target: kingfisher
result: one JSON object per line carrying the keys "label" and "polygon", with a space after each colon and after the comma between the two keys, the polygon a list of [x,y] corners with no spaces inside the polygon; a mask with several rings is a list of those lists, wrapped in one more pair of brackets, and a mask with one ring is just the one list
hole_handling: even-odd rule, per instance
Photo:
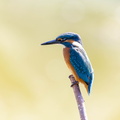
{"label": "kingfisher", "polygon": [[71,32],[66,32],[68,33],[64,33],[60,35],[53,40],[40,44],[43,45],[47,45],[56,44],[60,44],[64,46],[63,51],[63,53],[64,59],[67,65],[70,70],[76,81],[77,82],[78,82],[82,83],[85,87],[88,93],[89,94],[90,94],[94,78],[94,74],[92,66],[87,54],[84,48],[83,49],[83,45],[81,39],[81,38],[78,34]]}

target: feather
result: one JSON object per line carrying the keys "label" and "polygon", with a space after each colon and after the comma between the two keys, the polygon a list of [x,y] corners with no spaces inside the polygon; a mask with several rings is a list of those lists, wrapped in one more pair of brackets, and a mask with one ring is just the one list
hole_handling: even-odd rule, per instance
{"label": "feather", "polygon": [[94,77],[93,73],[93,69],[89,59],[83,47],[81,46],[77,47],[79,46],[75,47],[77,46],[72,46],[74,47],[70,48],[70,62],[73,67],[75,70],[75,71],[79,78],[83,80],[88,86],[88,93],[90,93],[93,81],[93,77]]}

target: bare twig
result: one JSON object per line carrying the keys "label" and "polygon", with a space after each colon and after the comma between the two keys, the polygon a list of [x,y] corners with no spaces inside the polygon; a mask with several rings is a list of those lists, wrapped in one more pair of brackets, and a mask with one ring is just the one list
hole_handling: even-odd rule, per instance
{"label": "bare twig", "polygon": [[[87,117],[84,103],[84,99],[83,98],[78,84],[74,84],[73,87],[72,85],[74,93],[77,103],[80,116],[80,119],[83,120],[88,120]],[[75,79],[73,75],[70,75],[69,78],[72,84],[75,83]]]}

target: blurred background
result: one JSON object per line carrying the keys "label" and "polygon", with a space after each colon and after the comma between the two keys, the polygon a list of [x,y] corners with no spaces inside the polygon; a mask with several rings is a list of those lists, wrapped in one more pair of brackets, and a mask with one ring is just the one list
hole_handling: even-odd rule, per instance
{"label": "blurred background", "polygon": [[85,89],[81,84],[81,90],[85,100],[86,109],[89,120],[120,120],[120,1],[118,0],[70,0],[22,0],[0,0],[0,120],[63,120],[78,120],[79,116],[77,107],[72,88],[70,88],[70,81],[67,77],[71,74],[64,61],[62,53],[63,46],[56,45],[50,46],[40,46],[40,43],[53,39],[63,32],[74,32],[80,34],[81,36],[84,47],[88,54],[93,66],[95,74],[95,78],[92,91],[89,97]]}

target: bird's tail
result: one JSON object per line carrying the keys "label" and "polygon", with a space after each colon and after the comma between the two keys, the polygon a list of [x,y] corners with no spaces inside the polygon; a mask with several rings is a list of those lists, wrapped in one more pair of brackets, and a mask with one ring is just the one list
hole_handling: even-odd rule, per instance
{"label": "bird's tail", "polygon": [[90,81],[88,85],[88,94],[90,95],[91,90],[94,78],[94,73],[91,73],[90,77]]}

